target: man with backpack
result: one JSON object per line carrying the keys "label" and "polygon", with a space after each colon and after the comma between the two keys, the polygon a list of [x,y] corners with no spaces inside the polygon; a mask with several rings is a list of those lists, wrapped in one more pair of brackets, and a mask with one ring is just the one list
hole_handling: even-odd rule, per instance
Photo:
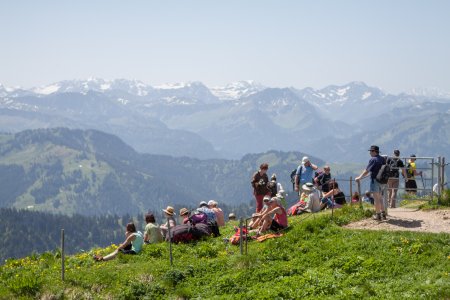
{"label": "man with backpack", "polygon": [[314,183],[318,186],[318,189],[322,191],[324,194],[328,192],[329,192],[330,188],[329,187],[329,183],[331,179],[331,171],[329,166],[327,165],[325,165],[323,169],[323,172],[318,174],[314,179]]}
{"label": "man with backpack", "polygon": [[380,156],[379,146],[372,145],[368,151],[370,152],[371,158],[366,168],[359,176],[355,178],[355,181],[359,181],[363,178],[370,174],[370,192],[372,192],[375,204],[375,212],[374,219],[378,221],[385,220],[386,219],[386,215],[382,198],[382,185],[376,179],[379,172],[381,168],[385,163],[384,158]]}
{"label": "man with backpack", "polygon": [[302,162],[298,167],[295,176],[295,180],[294,178],[295,184],[294,188],[301,196],[301,188],[304,184],[313,182],[314,171],[318,169],[317,165],[312,164],[308,157],[306,156],[302,158]]}
{"label": "man with backpack", "polygon": [[421,176],[422,175],[422,171],[417,172],[416,167],[416,162],[415,164],[416,159],[416,155],[411,153],[409,161],[406,167],[406,176],[407,174],[405,181],[405,191],[409,193],[414,195],[417,194],[417,184],[415,178],[415,176],[419,175]]}
{"label": "man with backpack", "polygon": [[404,165],[403,161],[399,158],[400,154],[400,151],[396,149],[393,153],[395,156],[388,158],[386,164],[390,165],[390,175],[387,183],[388,191],[388,199],[390,208],[395,208],[396,206],[397,191],[399,186],[399,175],[401,170],[403,177],[406,178],[405,173]]}

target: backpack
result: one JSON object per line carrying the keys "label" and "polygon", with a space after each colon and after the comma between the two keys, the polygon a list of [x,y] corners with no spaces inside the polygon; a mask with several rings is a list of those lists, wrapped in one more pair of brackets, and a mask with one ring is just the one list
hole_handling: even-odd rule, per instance
{"label": "backpack", "polygon": [[381,184],[385,184],[387,183],[389,178],[390,178],[391,172],[391,168],[389,164],[387,164],[387,160],[385,160],[383,165],[381,167],[376,176],[375,180]]}
{"label": "backpack", "polygon": [[[295,179],[297,172],[298,167],[296,168],[291,172],[290,176],[292,185],[293,185],[293,189],[295,185],[295,184],[299,184],[300,177],[299,175],[296,182]],[[300,172],[299,172],[301,176],[302,171],[302,167],[304,166],[299,166],[300,168]]]}
{"label": "backpack", "polygon": [[[173,243],[178,243],[182,242],[183,243],[187,243],[195,239],[191,229],[191,226],[187,224],[183,224],[181,225],[176,225],[175,227],[171,228],[171,234],[172,238],[171,239]],[[170,239],[169,235],[166,236],[166,241],[169,241]]]}
{"label": "backpack", "polygon": [[192,233],[194,237],[194,239],[198,240],[204,237],[207,237],[211,235],[211,230],[209,226],[205,224],[201,223],[199,223],[192,227]]}
{"label": "backpack", "polygon": [[207,216],[204,212],[196,211],[195,212],[189,219],[189,220],[192,224],[193,225],[199,224],[199,223],[203,224],[207,224]]}

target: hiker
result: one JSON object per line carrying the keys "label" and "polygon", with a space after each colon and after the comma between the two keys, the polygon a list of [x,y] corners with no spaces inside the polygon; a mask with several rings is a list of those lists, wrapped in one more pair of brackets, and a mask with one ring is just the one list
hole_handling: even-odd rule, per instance
{"label": "hiker", "polygon": [[134,223],[131,222],[126,225],[126,232],[125,234],[126,238],[124,242],[118,246],[118,248],[112,253],[105,256],[94,255],[94,260],[99,261],[106,261],[114,259],[118,254],[120,252],[124,254],[136,254],[140,252],[142,248],[143,242],[143,236],[141,232],[137,231]]}
{"label": "hiker", "polygon": [[[268,211],[261,215],[262,224],[258,230],[257,235],[259,235],[263,232],[267,231],[269,229],[273,231],[278,231],[286,228],[288,224],[287,215],[285,210],[280,204],[278,198],[274,197],[269,200],[269,204]],[[274,214],[274,217],[272,218],[271,214]]]}
{"label": "hiker", "polygon": [[174,216],[175,215],[174,208],[168,205],[166,209],[162,209],[165,214],[165,218],[167,219],[166,223],[160,226],[160,229],[163,236],[165,238],[167,234],[169,225],[170,223],[170,228],[172,228],[176,226],[177,225]]}
{"label": "hiker", "polygon": [[318,174],[314,179],[314,183],[319,187],[317,188],[323,192],[323,193],[327,193],[329,191],[329,187],[328,183],[331,179],[331,170],[329,166],[327,165],[326,164],[323,168],[323,172]]}
{"label": "hiker", "polygon": [[365,202],[369,203],[373,205],[374,205],[374,198],[373,198],[371,193],[370,191],[366,191],[364,196],[362,200]]}
{"label": "hiker", "polygon": [[252,219],[248,225],[248,227],[254,229],[258,228],[261,224],[262,220],[261,216],[266,212],[268,211],[269,207],[269,202],[272,197],[271,197],[267,195],[263,197],[263,206],[262,210],[258,213],[256,213],[252,214]]}
{"label": "hiker", "polygon": [[314,171],[318,169],[317,165],[312,164],[310,160],[306,155],[302,159],[302,163],[298,166],[295,177],[295,191],[299,192],[299,196],[301,193],[301,188],[304,184],[313,182],[313,177]]}
{"label": "hiker", "polygon": [[417,172],[416,167],[416,155],[411,153],[409,161],[406,167],[406,175],[407,175],[405,179],[405,191],[409,193],[414,195],[417,194],[417,184],[415,178],[415,176],[419,175],[422,176],[422,171]]}
{"label": "hiker", "polygon": [[183,224],[187,224],[189,221],[190,211],[186,208],[181,208],[179,212],[179,222],[177,223]]}
{"label": "hiker", "polygon": [[282,183],[277,182],[276,173],[272,174],[271,179],[268,184],[268,187],[271,193],[270,197],[276,197],[278,193],[280,190],[284,190],[281,184]]}
{"label": "hiker", "polygon": [[144,231],[144,242],[147,244],[152,244],[162,242],[163,238],[159,227],[156,223],[155,218],[153,213],[149,213],[145,215],[145,217],[146,225]]}
{"label": "hiker", "polygon": [[199,212],[206,214],[207,218],[207,224],[215,237],[220,236],[220,234],[216,218],[216,213],[215,215],[214,211],[209,208],[208,207],[208,203],[204,202],[206,201],[201,201],[196,211]]}
{"label": "hiker", "polygon": [[360,200],[360,196],[358,192],[356,191],[355,191],[352,196],[351,201],[351,203],[358,203]]}
{"label": "hiker", "polygon": [[375,179],[378,173],[385,161],[379,154],[379,147],[373,144],[368,151],[370,152],[371,158],[366,168],[359,176],[354,179],[357,181],[359,181],[370,173],[370,190],[373,195],[375,206],[375,212],[374,219],[380,221],[382,219],[386,220],[386,213],[385,211],[381,193],[382,191],[382,185]]}
{"label": "hiker", "polygon": [[397,149],[393,151],[394,156],[387,159],[386,164],[390,166],[390,170],[391,170],[387,184],[388,192],[388,201],[390,208],[395,208],[396,206],[397,193],[399,185],[399,181],[400,169],[404,178],[408,178],[405,176],[406,172],[404,168],[405,167],[403,161],[399,157],[401,152]]}
{"label": "hiker", "polygon": [[288,210],[290,215],[299,215],[303,213],[314,213],[320,211],[320,200],[317,191],[312,183],[307,183],[302,186],[302,193],[299,198],[299,202],[298,202]]}
{"label": "hiker", "polygon": [[221,208],[218,207],[218,202],[214,200],[210,200],[209,202],[208,200],[208,208],[209,208],[215,213],[216,217],[217,225],[220,227],[226,226],[225,225],[224,213]]}
{"label": "hiker", "polygon": [[230,213],[228,216],[228,220],[231,221],[235,221],[236,219],[236,217],[234,213]]}
{"label": "hiker", "polygon": [[321,209],[330,208],[334,207],[335,208],[339,208],[346,204],[345,194],[339,189],[339,187],[338,183],[333,180],[329,182],[329,191],[323,195],[323,197],[321,201]]}
{"label": "hiker", "polygon": [[268,167],[269,167],[267,163],[263,163],[262,165],[261,163],[259,170],[253,174],[251,183],[253,188],[253,193],[255,197],[256,205],[256,211],[258,214],[261,210],[263,205],[263,199],[265,195],[270,195],[271,193],[267,185],[268,185],[268,178],[267,173]]}

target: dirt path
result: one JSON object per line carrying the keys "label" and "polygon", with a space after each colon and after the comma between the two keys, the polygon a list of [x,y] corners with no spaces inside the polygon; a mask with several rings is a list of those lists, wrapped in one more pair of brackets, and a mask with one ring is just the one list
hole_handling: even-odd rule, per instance
{"label": "dirt path", "polygon": [[397,208],[388,210],[388,216],[386,221],[379,222],[370,218],[371,219],[366,219],[346,225],[345,228],[360,229],[377,230],[400,231],[414,231],[438,233],[450,233],[450,210],[419,211],[415,209]]}

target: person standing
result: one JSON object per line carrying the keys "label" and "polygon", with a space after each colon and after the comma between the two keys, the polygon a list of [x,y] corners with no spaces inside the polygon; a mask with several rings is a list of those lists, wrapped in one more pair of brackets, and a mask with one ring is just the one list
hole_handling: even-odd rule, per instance
{"label": "person standing", "polygon": [[391,158],[388,158],[386,163],[389,165],[391,172],[387,183],[388,191],[388,202],[391,208],[396,208],[396,203],[397,193],[399,185],[399,175],[401,170],[403,177],[406,178],[405,174],[404,165],[403,161],[399,158],[400,154],[400,151],[396,149],[393,153],[395,155]]}
{"label": "person standing", "polygon": [[323,169],[323,172],[316,177],[314,178],[314,182],[318,187],[324,194],[328,192],[329,192],[330,188],[329,187],[329,183],[331,179],[331,170],[329,166],[327,165],[325,165]]}
{"label": "person standing", "polygon": [[256,211],[258,214],[261,210],[263,206],[263,200],[264,196],[269,195],[270,197],[271,192],[269,188],[268,189],[268,184],[269,180],[267,174],[268,167],[269,167],[267,163],[263,163],[262,165],[261,163],[259,170],[253,174],[251,182],[251,184],[253,188],[253,193],[255,197],[256,205]]}
{"label": "person standing", "polygon": [[295,191],[299,192],[299,195],[301,195],[301,188],[304,184],[313,182],[313,179],[314,171],[318,169],[317,165],[312,164],[308,157],[306,156],[302,158],[302,163],[298,166],[295,177]]}
{"label": "person standing", "polygon": [[416,195],[417,193],[417,184],[415,178],[415,176],[419,175],[421,176],[422,175],[422,171],[417,172],[416,165],[416,155],[411,153],[409,161],[406,168],[406,176],[407,174],[405,181],[405,191],[409,193],[410,194]]}
{"label": "person standing", "polygon": [[385,161],[379,154],[379,147],[373,144],[368,151],[370,152],[371,158],[366,168],[359,176],[355,178],[355,181],[359,181],[363,178],[370,174],[370,191],[373,195],[375,206],[375,212],[374,219],[380,221],[382,218],[386,220],[386,214],[384,209],[384,205],[382,199],[382,185],[375,179],[378,173]]}

